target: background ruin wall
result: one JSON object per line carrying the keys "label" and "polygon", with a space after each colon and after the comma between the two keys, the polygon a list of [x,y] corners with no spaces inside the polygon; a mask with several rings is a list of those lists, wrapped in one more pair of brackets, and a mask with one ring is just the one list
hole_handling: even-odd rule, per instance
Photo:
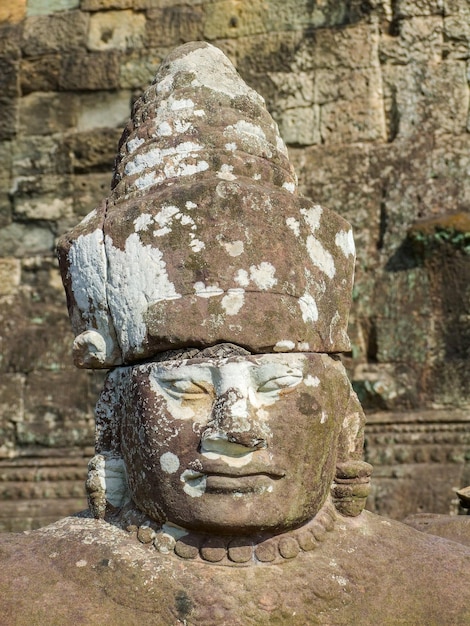
{"label": "background ruin wall", "polygon": [[83,485],[87,460],[93,452],[93,411],[103,374],[76,370],[70,360],[72,336],[53,248],[58,236],[73,226],[107,195],[117,142],[133,101],[151,81],[159,62],[174,45],[202,38],[220,47],[232,59],[244,79],[265,97],[295,164],[303,193],[346,217],[354,225],[358,256],[350,330],[354,350],[344,360],[368,416],[366,459],[375,465],[374,488],[367,508],[398,519],[415,511],[456,512],[454,489],[470,484],[470,117],[470,3],[466,0],[179,0],[1,0],[0,11],[0,530],[32,528],[84,507]]}

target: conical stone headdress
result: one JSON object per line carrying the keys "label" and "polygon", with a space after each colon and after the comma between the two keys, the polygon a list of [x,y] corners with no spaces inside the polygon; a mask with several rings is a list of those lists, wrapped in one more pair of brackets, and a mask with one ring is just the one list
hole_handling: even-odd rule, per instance
{"label": "conical stone headdress", "polygon": [[298,194],[296,177],[276,125],[266,109],[262,98],[244,83],[223,53],[213,46],[198,42],[179,47],[163,62],[152,85],[136,103],[131,118],[121,138],[110,196],[58,243],[59,260],[74,332],[74,358],[79,367],[101,368],[146,359],[169,349],[208,346],[223,342],[237,343],[255,353],[284,351],[336,352],[350,349],[346,331],[353,277],[354,245],[350,225],[337,214],[312,203]]}

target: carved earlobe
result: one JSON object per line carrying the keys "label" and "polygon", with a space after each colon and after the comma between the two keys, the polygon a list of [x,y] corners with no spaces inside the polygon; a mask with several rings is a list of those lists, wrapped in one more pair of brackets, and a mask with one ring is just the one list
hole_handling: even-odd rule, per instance
{"label": "carved earlobe", "polygon": [[120,353],[110,335],[105,336],[94,330],[86,330],[76,337],[73,343],[72,353],[75,366],[79,368],[85,368],[104,369],[121,363]]}
{"label": "carved earlobe", "polygon": [[370,478],[373,468],[369,463],[359,460],[352,460],[337,464],[335,478],[331,488],[332,498],[335,506],[339,513],[345,516],[352,517],[358,516],[364,509],[370,490]]}
{"label": "carved earlobe", "polygon": [[89,461],[88,468],[88,477],[85,484],[88,499],[89,507],[93,515],[97,519],[104,519],[107,512],[119,509],[130,501],[130,496],[127,481],[126,471],[124,462],[122,458],[114,456],[107,456],[104,454],[97,454]]}

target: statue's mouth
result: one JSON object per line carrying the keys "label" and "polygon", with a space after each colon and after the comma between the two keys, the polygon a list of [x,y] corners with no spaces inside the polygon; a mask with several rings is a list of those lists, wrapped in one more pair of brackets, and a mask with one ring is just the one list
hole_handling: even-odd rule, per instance
{"label": "statue's mouth", "polygon": [[204,483],[204,493],[230,493],[234,494],[271,492],[274,486],[273,483],[285,477],[285,471],[271,468],[261,467],[235,467],[231,468],[216,466],[209,466],[199,470],[185,470],[183,480],[189,486],[195,486]]}

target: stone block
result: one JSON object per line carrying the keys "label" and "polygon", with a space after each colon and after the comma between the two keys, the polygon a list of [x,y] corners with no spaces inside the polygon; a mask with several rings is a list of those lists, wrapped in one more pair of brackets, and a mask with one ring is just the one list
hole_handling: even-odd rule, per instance
{"label": "stone block", "polygon": [[27,16],[37,16],[50,15],[57,12],[68,11],[79,8],[80,0],[27,0]]}
{"label": "stone block", "polygon": [[38,56],[52,53],[83,49],[86,44],[86,40],[88,24],[88,15],[80,11],[72,11],[66,13],[49,16],[43,16],[31,17],[26,20],[24,27],[22,43],[22,51],[25,56]]}
{"label": "stone block", "polygon": [[33,58],[22,59],[20,65],[20,83],[22,94],[25,95],[35,91],[41,91],[45,92],[56,91],[59,87],[59,83],[61,64],[61,59],[60,55],[51,54]]}
{"label": "stone block", "polygon": [[102,172],[111,173],[117,146],[121,135],[121,129],[96,129],[96,130],[73,134],[68,136],[64,141],[65,146],[72,158],[74,172],[78,173],[91,172]]}
{"label": "stone block", "polygon": [[136,89],[143,90],[151,83],[161,62],[168,52],[168,50],[160,50],[150,49],[143,53],[133,52],[121,55],[120,64],[120,73],[119,82],[122,89]]}
{"label": "stone block", "polygon": [[[146,29],[147,46],[151,47],[168,46],[172,46],[179,43],[202,39],[205,21],[208,19],[201,6],[187,5],[176,5],[148,11]],[[215,11],[218,5],[213,5]]]}
{"label": "stone block", "polygon": [[16,99],[0,97],[0,141],[9,139],[15,136],[17,132],[18,116],[18,102]]}
{"label": "stone block", "polygon": [[21,265],[19,260],[10,258],[0,258],[0,296],[11,295],[16,293],[20,284],[21,272]]}
{"label": "stone block", "polygon": [[80,132],[88,131],[101,128],[117,128],[122,129],[126,123],[130,115],[132,93],[127,90],[121,90],[117,92],[99,92],[80,95],[79,111],[76,126],[76,130]]}
{"label": "stone block", "polygon": [[18,445],[46,445],[52,447],[77,446],[86,446],[93,445],[94,439],[94,427],[93,408],[97,398],[96,388],[93,383],[92,376],[87,372],[80,372],[73,369],[57,372],[32,372],[27,379],[28,393],[25,399],[25,420],[18,427]]}
{"label": "stone block", "polygon": [[0,20],[0,55],[7,57],[12,60],[16,60],[20,58],[21,52],[20,46],[23,27],[23,23],[17,24],[2,23]]}
{"label": "stone block", "polygon": [[350,143],[366,141],[380,141],[385,139],[387,135],[382,96],[380,92],[373,92],[351,100],[340,100],[322,105],[320,116],[320,134],[322,143]]}
{"label": "stone block", "polygon": [[75,214],[81,219],[98,206],[104,197],[106,197],[109,193],[111,182],[111,171],[110,173],[78,175],[74,177],[73,186],[73,206]]}
{"label": "stone block", "polygon": [[0,23],[11,23],[13,24],[21,22],[24,18],[26,14],[26,0],[4,0],[0,6]]}
{"label": "stone block", "polygon": [[445,42],[443,50],[443,55],[447,58],[452,58],[466,60],[470,59],[470,9],[466,15],[458,16],[452,16],[444,18],[444,36]]}
{"label": "stone block", "polygon": [[422,91],[426,98],[427,111],[436,133],[443,134],[451,133],[456,135],[465,133],[467,129],[470,100],[466,63],[462,61],[455,61],[452,63],[444,62],[438,65],[429,67],[421,86]]}
{"label": "stone block", "polygon": [[394,11],[397,18],[405,17],[422,16],[437,15],[442,16],[444,12],[444,4],[443,0],[397,0],[394,4]]}
{"label": "stone block", "polygon": [[275,118],[279,127],[280,133],[287,145],[305,146],[321,143],[321,138],[319,125],[320,119],[320,108],[316,104],[309,106],[301,106],[290,108],[282,112],[280,116]]}
{"label": "stone block", "polygon": [[32,93],[24,97],[20,101],[19,112],[19,127],[21,132],[26,135],[47,135],[66,131],[77,124],[78,104],[78,95],[67,93],[41,93]]}
{"label": "stone block", "polygon": [[14,177],[44,175],[53,175],[66,174],[71,172],[71,156],[68,152],[62,137],[58,136],[30,136],[28,137],[22,137],[14,142],[13,148],[12,167],[12,173]]}
{"label": "stone block", "polygon": [[263,33],[269,30],[270,21],[269,18],[269,5],[261,0],[255,0],[249,3],[240,4],[234,0],[222,0],[211,5],[210,11],[207,12],[205,17],[203,34],[204,38],[210,41],[220,38],[238,38]]}
{"label": "stone block", "polygon": [[19,66],[18,61],[6,56],[0,56],[0,92],[3,98],[9,98],[7,97],[16,98],[19,94],[19,75],[18,68]]}
{"label": "stone block", "polygon": [[54,237],[50,229],[46,226],[32,226],[28,224],[12,223],[0,230],[0,248],[3,255],[19,258],[29,255],[38,254],[52,254],[54,246]]}
{"label": "stone block", "polygon": [[[0,425],[5,427],[8,422],[15,423],[21,421],[24,415],[25,375],[17,373],[4,373],[2,376],[2,384],[0,388]],[[13,431],[10,431],[10,440],[14,447],[15,444]],[[2,445],[0,442],[0,458],[2,458]]]}
{"label": "stone block", "polygon": [[82,11],[97,11],[113,9],[123,9],[142,8],[135,5],[137,4],[136,0],[81,0],[81,7],[80,7]]}
{"label": "stone block", "polygon": [[96,52],[88,54],[81,53],[75,54],[67,54],[62,57],[61,62],[61,70],[59,80],[59,89],[67,91],[78,91],[82,90],[87,91],[96,91],[106,89],[115,89],[119,87],[119,59],[116,53],[108,52]]}
{"label": "stone block", "polygon": [[379,54],[382,62],[386,62],[399,64],[420,63],[427,65],[433,63],[440,63],[443,55],[444,41],[443,18],[432,16],[434,17],[414,17],[402,20],[398,23],[397,30],[393,35],[385,34],[381,37]]}
{"label": "stone block", "polygon": [[323,29],[315,33],[315,67],[332,70],[341,67],[352,68],[356,70],[379,65],[378,50],[380,38],[376,25],[367,23],[359,23],[355,25],[335,30]]}
{"label": "stone block", "polygon": [[73,198],[60,198],[55,194],[50,195],[36,196],[29,198],[16,198],[14,204],[14,211],[21,219],[32,220],[44,220],[51,221],[58,220],[65,217],[72,217],[73,213]]}
{"label": "stone block", "polygon": [[136,13],[130,10],[124,10],[120,11],[110,11],[95,13],[91,15],[88,35],[87,46],[90,51],[120,50],[124,51],[130,49],[143,48],[145,41],[145,35],[146,19],[144,13]]}

